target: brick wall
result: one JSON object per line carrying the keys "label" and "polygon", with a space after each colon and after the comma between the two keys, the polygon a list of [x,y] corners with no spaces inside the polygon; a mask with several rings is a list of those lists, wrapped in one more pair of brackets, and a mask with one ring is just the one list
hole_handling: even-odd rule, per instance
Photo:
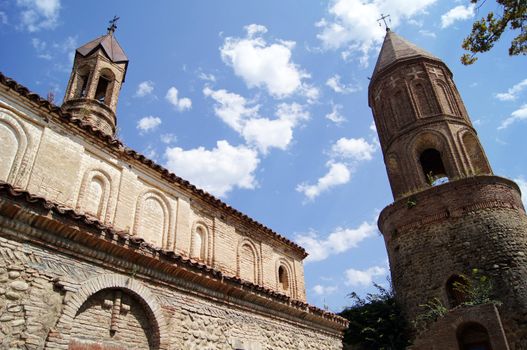
{"label": "brick wall", "polygon": [[[0,97],[0,133],[3,139],[11,140],[2,147],[0,179],[39,195],[95,217],[104,223],[142,238],[152,245],[189,257],[193,230],[199,222],[208,230],[208,239],[204,241],[207,254],[203,262],[229,275],[239,275],[241,271],[256,270],[257,282],[268,288],[277,289],[276,262],[280,259],[286,259],[292,266],[301,266],[303,257],[301,252],[250,222],[233,217],[199,198],[191,196],[180,188],[166,181],[156,172],[139,162],[130,162],[109,149],[102,141],[84,135],[72,126],[56,120],[39,112],[25,99],[2,90]],[[296,291],[292,294],[297,299],[305,301],[304,278],[302,267],[290,270]],[[242,241],[248,240],[257,248],[258,258],[238,261],[239,254],[236,249]],[[239,264],[253,264],[240,269]]]}

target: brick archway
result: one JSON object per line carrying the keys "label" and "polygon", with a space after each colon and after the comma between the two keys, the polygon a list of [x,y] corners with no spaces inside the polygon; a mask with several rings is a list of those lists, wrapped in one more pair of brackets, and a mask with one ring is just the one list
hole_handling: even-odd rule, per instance
{"label": "brick archway", "polygon": [[120,289],[134,296],[143,306],[152,324],[153,336],[158,340],[159,350],[164,350],[168,349],[168,342],[167,325],[162,314],[160,305],[157,303],[156,298],[148,288],[140,282],[128,276],[113,274],[105,274],[82,283],[79,289],[68,298],[63,310],[62,314],[55,328],[50,331],[46,342],[45,349],[56,349],[67,350],[71,337],[72,325],[78,311],[87,300],[96,293],[106,289]]}

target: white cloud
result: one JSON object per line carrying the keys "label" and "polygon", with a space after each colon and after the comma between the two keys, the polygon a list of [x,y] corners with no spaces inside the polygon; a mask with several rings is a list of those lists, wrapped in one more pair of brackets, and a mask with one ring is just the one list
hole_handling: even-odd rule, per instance
{"label": "white cloud", "polygon": [[346,279],[346,285],[353,286],[365,286],[363,287],[371,286],[375,277],[386,276],[388,272],[386,268],[379,266],[374,266],[364,270],[359,270],[351,268],[345,271]]}
{"label": "white cloud", "polygon": [[373,223],[364,222],[355,228],[347,228],[337,227],[335,230],[325,237],[321,238],[315,233],[311,232],[306,234],[299,234],[295,237],[295,241],[306,249],[309,254],[305,261],[307,262],[320,261],[327,259],[331,255],[343,253],[353,248],[355,248],[364,240],[375,235],[377,231],[377,226]]}
{"label": "white cloud", "polygon": [[342,94],[347,94],[362,90],[361,89],[361,88],[357,86],[343,84],[340,80],[341,79],[340,75],[336,74],[335,75],[331,77],[326,81],[326,85],[330,87],[334,92]]}
{"label": "white cloud", "polygon": [[168,144],[173,143],[177,141],[177,136],[171,133],[165,133],[167,134],[162,134],[160,137],[161,142],[165,144]]}
{"label": "white cloud", "polygon": [[253,150],[244,146],[232,146],[225,139],[217,142],[216,147],[211,150],[200,147],[195,149],[185,150],[178,147],[167,147],[165,154],[167,161],[166,167],[177,175],[182,177],[213,194],[222,197],[235,188],[253,189],[257,184],[254,174],[259,162],[257,153]]}
{"label": "white cloud", "polygon": [[293,138],[293,130],[300,122],[309,119],[309,114],[302,105],[295,103],[288,104],[282,103],[278,105],[276,113],[277,119],[272,119],[260,116],[259,111],[259,105],[250,106],[250,102],[240,95],[223,90],[213,90],[207,87],[202,92],[207,96],[209,96],[216,101],[214,108],[215,114],[234,130],[242,136],[249,145],[257,147],[262,154],[266,154],[270,148],[287,149]]}
{"label": "white cloud", "polygon": [[521,191],[522,195],[522,199],[524,207],[527,209],[527,181],[524,177],[520,176],[520,177],[514,179],[514,180],[518,185]]}
{"label": "white cloud", "polygon": [[248,36],[245,38],[237,38],[229,37],[225,39],[224,45],[220,49],[222,58],[224,62],[232,67],[235,74],[243,79],[249,88],[258,87],[265,87],[270,94],[275,97],[280,98],[288,96],[298,91],[302,85],[302,79],[309,76],[303,72],[291,61],[292,49],[294,46],[294,42],[282,41],[268,45],[264,39],[256,34],[263,34],[267,30],[264,26],[252,24],[246,27]]}
{"label": "white cloud", "polygon": [[375,50],[382,41],[385,34],[385,29],[378,25],[377,21],[383,13],[390,14],[390,28],[396,28],[402,21],[415,20],[414,17],[425,12],[436,0],[333,0],[329,8],[329,19],[324,18],[315,25],[321,30],[317,36],[321,41],[325,49],[343,49],[342,55],[344,59],[358,55],[362,67],[367,67],[370,52]]}
{"label": "white cloud", "polygon": [[327,191],[336,186],[345,184],[349,182],[351,178],[351,172],[348,168],[346,164],[338,162],[333,162],[331,161],[326,164],[329,168],[328,172],[325,175],[318,179],[316,184],[310,185],[304,182],[296,186],[296,191],[303,193],[306,196],[308,200],[313,200],[317,197],[322,193]]}
{"label": "white cloud", "polygon": [[337,158],[348,159],[355,161],[371,160],[373,154],[376,150],[375,145],[369,143],[363,138],[357,138],[359,139],[352,138],[348,139],[343,137],[338,140],[332,147],[331,151],[333,156]]}
{"label": "white cloud", "polygon": [[494,96],[498,99],[502,101],[511,101],[516,100],[520,92],[521,93],[526,87],[527,89],[527,79],[524,79],[524,80],[510,88],[509,88],[507,92],[503,93],[498,93]]}
{"label": "white cloud", "polygon": [[328,295],[332,294],[338,290],[338,287],[336,286],[325,286],[318,284],[312,288],[312,289],[315,294],[320,296],[324,295]]}
{"label": "white cloud", "polygon": [[450,26],[454,23],[458,21],[465,20],[469,19],[473,17],[475,12],[475,4],[470,4],[466,6],[460,5],[453,8],[441,16],[441,27],[446,28]]}
{"label": "white cloud", "polygon": [[167,93],[165,97],[169,103],[173,105],[178,111],[183,111],[191,109],[192,103],[190,99],[185,97],[186,98],[179,98],[178,95],[178,91],[176,87],[170,87],[167,92]]}
{"label": "white cloud", "polygon": [[140,132],[147,132],[155,130],[161,123],[161,119],[158,117],[151,116],[147,116],[140,119],[137,124],[136,128],[142,131]]}
{"label": "white cloud", "polygon": [[22,9],[20,14],[21,18],[20,22],[22,27],[23,28],[30,32],[35,32],[44,29],[52,29],[57,25],[59,17],[59,12],[61,7],[60,0],[17,0],[17,5]]}
{"label": "white cloud", "polygon": [[262,25],[255,24],[251,24],[244,27],[247,33],[247,36],[250,38],[254,37],[257,34],[264,34],[268,31],[266,27]]}
{"label": "white cloud", "polygon": [[433,38],[437,38],[436,33],[426,30],[419,30],[419,34],[422,34],[420,35],[428,37]]}
{"label": "white cloud", "polygon": [[198,78],[204,81],[215,82],[216,82],[216,77],[212,74],[207,74],[203,72],[200,72],[199,76],[198,74]]}
{"label": "white cloud", "polygon": [[523,120],[527,120],[527,104],[524,104],[517,110],[511,113],[511,116],[505,119],[498,128],[499,131],[508,127],[512,124],[517,121]]}
{"label": "white cloud", "polygon": [[249,107],[249,103],[244,97],[234,93],[229,92],[223,89],[217,90],[213,90],[206,86],[203,91],[204,95],[212,98],[216,101],[216,105],[214,107],[215,114],[224,122],[236,131],[241,133],[245,120],[250,118],[259,117],[258,111],[259,107],[258,105]]}
{"label": "white cloud", "polygon": [[333,122],[338,125],[339,125],[346,121],[346,118],[341,114],[342,106],[343,105],[337,104],[333,104],[332,106],[332,110],[330,113],[326,114],[325,118]]}
{"label": "white cloud", "polygon": [[149,95],[153,92],[154,88],[154,83],[151,81],[144,81],[140,83],[139,82],[135,95],[139,97],[143,97]]}

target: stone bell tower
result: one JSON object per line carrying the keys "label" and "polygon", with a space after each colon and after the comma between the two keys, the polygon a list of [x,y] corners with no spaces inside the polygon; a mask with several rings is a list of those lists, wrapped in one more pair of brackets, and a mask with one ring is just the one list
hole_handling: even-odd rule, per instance
{"label": "stone bell tower", "polygon": [[[494,175],[447,66],[438,58],[409,42],[388,29],[369,86],[369,104],[372,109],[379,136],[387,172],[395,202],[384,209],[379,218],[378,224],[386,243],[396,297],[408,321],[414,321],[423,310],[422,305],[437,297],[450,310],[445,317],[437,321],[425,335],[415,330],[414,349],[504,349],[503,344],[509,344],[510,349],[527,349],[527,219],[518,187],[514,182]],[[491,279],[493,284],[493,299],[501,301],[502,305],[497,308],[493,305],[461,306],[463,297],[459,295],[453,285],[476,268]]]}
{"label": "stone bell tower", "polygon": [[76,49],[73,67],[62,106],[63,110],[90,123],[95,127],[110,135],[114,135],[116,128],[116,107],[121,86],[124,81],[128,64],[128,58],[114,36],[116,18],[110,22],[107,34],[93,40]]}

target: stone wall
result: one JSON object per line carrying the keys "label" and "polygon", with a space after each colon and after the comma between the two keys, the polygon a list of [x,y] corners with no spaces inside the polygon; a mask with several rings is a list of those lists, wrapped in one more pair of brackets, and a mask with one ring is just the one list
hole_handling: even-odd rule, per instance
{"label": "stone wall", "polygon": [[149,258],[152,263],[136,269],[133,262],[124,260],[114,248],[103,248],[102,243],[92,242],[102,248],[97,251],[82,243],[86,237],[81,240],[73,239],[73,231],[81,235],[82,226],[69,228],[38,214],[18,209],[4,203],[1,207],[0,228],[0,348],[41,349],[111,350],[134,349],[194,349],[295,350],[342,349],[341,336],[342,327],[325,318],[294,307],[270,295],[264,297],[238,286],[236,293],[225,284],[221,287],[209,287],[197,282],[207,280],[197,275],[192,278],[181,278],[158,271],[153,267],[162,263]]}
{"label": "stone wall", "polygon": [[415,320],[418,314],[425,311],[420,305],[438,297],[446,306],[450,306],[446,288],[447,282],[452,276],[471,273],[471,269],[478,268],[494,283],[494,298],[504,303],[498,308],[511,349],[527,349],[527,272],[527,217],[522,205],[518,188],[512,181],[492,176],[480,176],[452,182],[419,193],[412,197],[405,198],[384,209],[379,218],[379,226],[384,236],[389,256],[392,278],[397,297],[409,321]]}
{"label": "stone wall", "polygon": [[[191,257],[232,276],[241,276],[247,280],[281,292],[300,300],[305,300],[304,276],[302,262],[306,252],[240,213],[236,214],[189,192],[185,187],[166,181],[161,173],[132,157],[127,157],[123,150],[117,152],[104,141],[71,124],[57,120],[57,116],[39,109],[35,104],[11,91],[2,91],[0,95],[0,136],[6,140],[0,155],[0,180],[7,182],[96,218],[103,223],[141,238],[155,246],[187,257],[191,256],[191,249],[203,252],[202,256]],[[280,265],[288,269],[291,289],[285,290],[278,288],[277,272]],[[246,259],[242,252],[245,241],[253,248],[254,259]],[[191,247],[197,228],[203,231],[204,237],[199,241],[202,247]],[[254,271],[250,275],[244,271]]]}

